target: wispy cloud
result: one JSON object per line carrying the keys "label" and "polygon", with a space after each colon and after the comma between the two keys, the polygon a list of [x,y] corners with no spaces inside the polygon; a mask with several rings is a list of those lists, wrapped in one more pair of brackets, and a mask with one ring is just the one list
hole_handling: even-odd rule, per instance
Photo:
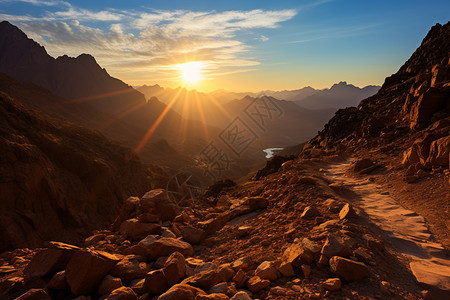
{"label": "wispy cloud", "polygon": [[71,6],[70,3],[66,2],[67,1],[53,0],[2,0],[1,2],[19,2],[28,3],[33,5],[42,6]]}
{"label": "wispy cloud", "polygon": [[136,11],[128,11],[108,10],[94,11],[76,7],[63,1],[20,0],[35,5],[59,6],[51,12],[45,10],[39,15],[18,15],[0,14],[0,18],[14,22],[30,36],[46,47],[49,53],[55,56],[65,54],[76,56],[82,53],[89,53],[95,56],[100,63],[111,71],[118,73],[148,74],[174,64],[195,60],[203,61],[211,68],[231,67],[248,68],[260,64],[251,55],[249,46],[238,36],[243,32],[251,34],[262,41],[268,41],[267,37],[257,33],[258,29],[277,28],[281,23],[291,19],[298,13],[294,9],[276,10],[222,11],[156,10]]}

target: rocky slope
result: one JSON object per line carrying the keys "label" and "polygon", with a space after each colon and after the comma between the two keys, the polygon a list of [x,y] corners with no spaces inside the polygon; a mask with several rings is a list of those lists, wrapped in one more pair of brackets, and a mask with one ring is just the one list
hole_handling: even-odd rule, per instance
{"label": "rocky slope", "polygon": [[27,246],[32,247],[42,245],[43,241],[51,239],[75,242],[90,230],[103,227],[115,217],[124,199],[130,195],[140,195],[157,183],[160,169],[153,167],[153,171],[145,168],[129,149],[123,148],[109,141],[99,133],[58,119],[54,119],[25,106],[5,92],[0,92],[0,148],[2,154],[0,158],[0,196],[1,250]]}

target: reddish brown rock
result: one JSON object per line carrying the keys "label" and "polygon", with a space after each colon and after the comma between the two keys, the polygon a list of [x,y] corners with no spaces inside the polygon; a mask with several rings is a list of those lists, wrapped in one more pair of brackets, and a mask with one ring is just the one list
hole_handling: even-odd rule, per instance
{"label": "reddish brown rock", "polygon": [[232,269],[230,264],[223,264],[218,267],[218,271],[219,273],[222,277],[223,281],[228,282],[232,280],[236,273],[233,269]]}
{"label": "reddish brown rock", "polygon": [[278,277],[278,273],[276,268],[273,262],[265,261],[259,265],[255,271],[255,276],[257,276],[263,279],[266,279],[270,281],[275,281]]}
{"label": "reddish brown rock", "polygon": [[197,300],[226,300],[231,299],[228,296],[222,293],[212,293],[208,295],[198,295],[196,299]]}
{"label": "reddish brown rock", "polygon": [[111,292],[108,297],[108,300],[137,300],[138,298],[137,294],[129,287],[120,287]]}
{"label": "reddish brown rock", "polygon": [[50,300],[52,299],[48,293],[45,290],[41,289],[31,289],[19,297],[14,300]]}
{"label": "reddish brown rock", "polygon": [[448,95],[446,91],[442,91],[438,89],[434,88],[430,88],[428,91],[421,95],[417,101],[413,103],[410,112],[410,119],[411,123],[410,128],[417,131],[426,128],[430,123],[433,114],[445,108],[446,102]]}
{"label": "reddish brown rock", "polygon": [[109,294],[116,289],[117,289],[123,286],[121,279],[108,275],[103,278],[103,279],[100,284],[97,291],[99,295],[107,295]]}
{"label": "reddish brown rock", "polygon": [[310,264],[314,261],[313,255],[310,251],[304,248],[302,244],[299,241],[298,243],[294,243],[289,246],[288,247],[284,252],[283,255],[283,260],[288,262],[290,263],[295,267],[296,267],[300,268],[302,264]]}
{"label": "reddish brown rock", "polygon": [[118,231],[120,227],[120,226],[123,222],[131,217],[135,217],[138,210],[138,208],[140,204],[140,199],[136,197],[130,197],[126,200],[125,200],[118,215],[113,224],[112,227],[114,231]]}
{"label": "reddish brown rock", "polygon": [[327,279],[322,285],[324,289],[331,291],[336,291],[341,289],[341,280],[338,278],[329,278],[331,279]]}
{"label": "reddish brown rock", "polygon": [[247,285],[248,289],[254,293],[256,293],[260,291],[270,285],[270,281],[269,280],[261,279],[260,277],[256,276],[254,276],[247,280],[246,287]]}
{"label": "reddish brown rock", "polygon": [[249,268],[252,263],[251,258],[249,257],[242,257],[234,261],[231,265],[232,268],[237,271],[237,270],[244,269],[244,270],[248,268]]}
{"label": "reddish brown rock", "polygon": [[214,233],[224,227],[229,220],[230,219],[228,215],[227,214],[223,214],[213,218],[209,219],[205,221],[197,223],[206,231],[206,233],[210,235]]}
{"label": "reddish brown rock", "polygon": [[140,262],[136,260],[125,258],[120,261],[114,266],[110,272],[112,276],[120,278],[124,282],[129,282],[135,279],[140,278],[144,278],[148,271],[149,271],[146,262]]}
{"label": "reddish brown rock", "polygon": [[52,289],[60,290],[64,290],[69,289],[69,286],[66,279],[65,270],[63,271],[61,271],[55,274],[47,285],[47,288]]}
{"label": "reddish brown rock", "polygon": [[105,276],[112,268],[117,263],[118,259],[117,257],[100,251],[95,252],[85,250],[87,251],[79,251],[74,254],[70,260],[66,268],[66,278],[73,294],[78,295],[85,295],[90,294],[95,291],[98,285]]}
{"label": "reddish brown rock", "polygon": [[210,289],[213,286],[220,282],[221,282],[222,279],[220,275],[217,271],[218,270],[208,270],[210,271],[205,271],[189,277],[182,281],[183,284],[187,284],[206,290]]}
{"label": "reddish brown rock", "polygon": [[237,287],[243,287],[245,284],[248,278],[248,277],[245,272],[241,269],[240,270],[239,269],[233,278],[232,277],[233,282],[235,282]]}
{"label": "reddish brown rock", "polygon": [[241,291],[237,293],[230,299],[233,300],[252,300],[250,296],[248,295],[249,294],[243,291]]}
{"label": "reddish brown rock", "polygon": [[427,161],[428,162],[433,165],[444,166],[444,167],[449,166],[450,146],[450,135],[446,137],[443,137],[432,142],[430,149],[429,155]]}
{"label": "reddish brown rock", "polygon": [[80,248],[67,244],[55,242],[52,242],[49,248],[42,250],[35,254],[29,263],[25,268],[23,272],[26,276],[31,277],[40,277],[54,274],[64,269],[74,253]]}
{"label": "reddish brown rock", "polygon": [[303,218],[308,219],[313,218],[320,215],[320,213],[317,209],[316,207],[312,206],[307,206],[304,210],[301,216],[301,218]]}
{"label": "reddish brown rock", "polygon": [[322,248],[321,253],[321,254],[327,256],[325,257],[330,258],[333,256],[340,256],[345,257],[350,255],[351,254],[351,250],[349,246],[347,246],[345,242],[342,238],[338,237],[333,234],[329,234]]}
{"label": "reddish brown rock", "polygon": [[175,217],[181,213],[181,212],[177,205],[175,205],[174,200],[172,194],[162,189],[156,189],[148,192],[142,197],[140,202],[142,210],[147,213],[158,215],[162,221],[172,221]]}
{"label": "reddish brown rock", "polygon": [[188,225],[189,226],[183,226],[181,229],[181,234],[184,240],[188,242],[195,245],[200,243],[202,240],[206,238],[206,233],[204,230],[196,228],[192,226]]}
{"label": "reddish brown rock", "polygon": [[145,286],[145,279],[135,279],[137,280],[133,280],[130,284],[130,286],[137,294],[141,295],[146,293],[147,292],[147,288]]}
{"label": "reddish brown rock", "polygon": [[346,219],[357,218],[358,216],[356,212],[354,210],[350,204],[346,203],[339,213],[339,217],[341,220]]}
{"label": "reddish brown rock", "polygon": [[87,247],[95,245],[99,242],[103,240],[106,236],[106,234],[102,233],[97,233],[99,234],[95,234],[85,239],[84,243],[85,247]]}
{"label": "reddish brown rock", "polygon": [[171,254],[171,255],[166,261],[164,265],[164,273],[168,283],[170,287],[171,286],[175,284],[180,282],[185,276],[186,272],[186,263],[185,258],[182,254],[178,252],[175,252]]}
{"label": "reddish brown rock", "polygon": [[143,223],[141,222],[137,219],[131,219],[124,221],[120,226],[120,233],[125,234],[132,239],[141,239],[151,234],[157,234],[161,232],[161,227],[159,224],[155,223]]}
{"label": "reddish brown rock", "polygon": [[151,243],[146,247],[149,253],[152,258],[156,259],[163,256],[168,256],[175,252],[179,252],[185,256],[192,256],[194,252],[192,246],[185,242],[178,239],[168,238],[162,238]]}
{"label": "reddish brown rock", "polygon": [[158,269],[160,270],[155,270],[148,273],[145,278],[145,285],[148,291],[152,294],[160,294],[167,290],[169,287],[168,283],[164,273],[162,269]]}
{"label": "reddish brown rock", "polygon": [[196,297],[200,295],[206,295],[206,293],[202,290],[198,288],[185,284],[180,283],[182,284],[177,284],[173,286],[166,292],[158,297],[158,300],[196,300]]}
{"label": "reddish brown rock", "polygon": [[368,267],[364,263],[355,261],[337,256],[333,256],[329,261],[330,267],[330,271],[335,274],[341,277],[347,281],[358,281],[364,279],[368,274]]}
{"label": "reddish brown rock", "polygon": [[295,273],[291,263],[287,262],[281,262],[277,268],[279,272],[280,272],[282,276],[286,277],[290,277],[295,275]]}

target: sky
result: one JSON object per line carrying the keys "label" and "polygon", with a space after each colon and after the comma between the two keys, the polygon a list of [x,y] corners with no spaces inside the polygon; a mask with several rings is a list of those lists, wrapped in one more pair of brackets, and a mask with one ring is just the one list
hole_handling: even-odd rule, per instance
{"label": "sky", "polygon": [[[165,87],[185,86],[207,92],[218,89],[234,91],[289,90],[310,86],[316,88],[326,88],[337,82],[346,81],[360,87],[368,85],[381,85],[386,77],[396,72],[420,44],[431,26],[437,23],[443,24],[449,21],[450,1],[418,0],[401,1],[305,0],[212,1],[184,0],[145,1],[95,0],[66,1],[54,0],[0,0],[0,19],[8,21],[22,29],[26,34],[44,46],[49,54],[55,57],[66,54],[75,57],[83,53],[91,54],[107,72],[133,86],[159,84]],[[183,81],[181,64],[194,62],[201,67],[201,81],[187,83]]]}

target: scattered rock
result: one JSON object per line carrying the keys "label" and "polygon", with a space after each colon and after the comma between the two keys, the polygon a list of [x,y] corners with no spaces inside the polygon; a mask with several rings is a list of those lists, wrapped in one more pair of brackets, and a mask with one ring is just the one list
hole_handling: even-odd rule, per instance
{"label": "scattered rock", "polygon": [[117,289],[123,286],[121,279],[108,275],[103,278],[103,279],[100,284],[97,291],[99,295],[107,295],[109,294],[116,289]]}
{"label": "scattered rock", "polygon": [[252,300],[252,299],[246,292],[242,291],[238,292],[229,300]]}
{"label": "scattered rock", "polygon": [[132,260],[125,258],[120,261],[114,266],[110,272],[111,275],[119,278],[125,282],[129,282],[135,279],[140,278],[144,278],[148,271],[147,263],[143,262],[140,262],[136,260]]}
{"label": "scattered rock", "polygon": [[295,275],[295,273],[291,263],[287,262],[280,262],[282,263],[278,266],[278,270],[282,275],[282,276],[286,277],[290,277]]}
{"label": "scattered rock", "polygon": [[171,286],[175,284],[180,282],[185,276],[186,272],[186,263],[185,258],[182,254],[178,252],[175,252],[171,254],[171,255],[166,261],[164,265],[164,273],[168,283],[170,287]]}
{"label": "scattered rock", "polygon": [[86,295],[95,291],[98,285],[105,276],[113,267],[117,263],[118,259],[116,256],[98,251],[96,252],[83,250],[75,253],[70,260],[66,268],[66,278],[73,294],[78,295]]}
{"label": "scattered rock", "polygon": [[309,279],[309,277],[311,273],[311,269],[310,265],[301,265],[301,268],[304,275],[305,279]]}
{"label": "scattered rock", "polygon": [[41,289],[31,289],[19,297],[14,300],[50,300],[52,299],[48,293],[45,290]]}
{"label": "scattered rock", "polygon": [[329,261],[330,267],[330,271],[335,274],[341,277],[347,281],[358,281],[364,279],[368,274],[368,267],[364,263],[355,261],[337,256],[333,256]]}
{"label": "scattered rock", "polygon": [[265,261],[259,265],[255,271],[255,276],[257,276],[261,278],[262,279],[266,279],[270,281],[275,281],[278,277],[277,270],[273,263],[274,262]]}
{"label": "scattered rock", "polygon": [[320,212],[318,211],[316,207],[312,206],[307,206],[304,210],[301,216],[301,218],[304,218],[308,219],[313,218],[320,215]]}
{"label": "scattered rock", "polygon": [[244,270],[250,267],[250,266],[252,262],[250,258],[248,257],[242,257],[234,261],[231,265],[232,268],[237,271],[237,270],[244,269]]}
{"label": "scattered rock", "polygon": [[227,292],[228,288],[228,284],[226,282],[223,282],[219,283],[210,288],[208,292],[211,294],[215,293],[219,293],[224,294]]}
{"label": "scattered rock", "polygon": [[188,225],[181,228],[181,234],[184,240],[190,243],[195,245],[200,243],[205,237],[206,239],[206,233],[204,230],[196,228],[192,226]]}
{"label": "scattered rock", "polygon": [[145,223],[141,222],[137,219],[133,218],[125,221],[120,225],[120,233],[125,234],[129,237],[133,239],[141,239],[151,234],[157,234],[161,232],[161,227],[159,224],[155,223]]}
{"label": "scattered rock", "polygon": [[251,292],[256,293],[270,285],[270,281],[265,279],[262,279],[258,276],[254,276],[247,280],[246,285]]}
{"label": "scattered rock", "polygon": [[290,263],[295,267],[296,267],[300,268],[302,264],[310,264],[314,261],[313,255],[309,250],[305,249],[301,243],[301,242],[291,244],[284,252],[283,255],[283,260],[284,260]]}
{"label": "scattered rock", "polygon": [[350,255],[351,254],[351,250],[346,244],[343,240],[343,239],[338,237],[333,234],[329,234],[322,248],[321,253],[323,255],[327,257],[328,258],[330,258],[334,256],[340,256],[345,257]]}
{"label": "scattered rock", "polygon": [[239,269],[236,274],[233,278],[233,282],[235,282],[237,287],[243,287],[245,284],[248,278],[248,277],[245,272],[241,269]]}
{"label": "scattered rock", "polygon": [[138,298],[136,293],[129,287],[121,287],[114,290],[109,294],[108,299],[109,300],[137,300]]}
{"label": "scattered rock", "polygon": [[341,289],[341,280],[338,278],[330,278],[325,281],[322,286],[323,286],[324,289],[331,291],[336,291]]}
{"label": "scattered rock", "polygon": [[189,285],[188,284],[184,284],[180,283],[182,284],[177,284],[171,287],[168,291],[161,295],[156,299],[161,300],[196,300],[197,295],[206,295],[206,293],[200,289]]}
{"label": "scattered rock", "polygon": [[208,270],[210,271],[205,271],[189,277],[183,280],[182,282],[183,284],[187,284],[200,288],[204,290],[208,290],[213,286],[219,283],[222,279],[219,273],[215,270]]}
{"label": "scattered rock", "polygon": [[180,214],[180,210],[177,205],[174,204],[174,200],[172,194],[162,189],[156,189],[148,192],[142,197],[140,202],[142,210],[145,212],[153,214],[158,215],[162,221],[172,221],[176,216]]}
{"label": "scattered rock", "polygon": [[148,291],[152,294],[160,294],[167,290],[169,287],[168,283],[163,270],[159,269],[160,270],[155,270],[147,273],[146,277],[145,278],[145,285]]}
{"label": "scattered rock", "polygon": [[64,290],[69,289],[69,286],[67,282],[66,277],[65,270],[63,271],[61,271],[55,274],[50,281],[47,286],[47,288],[59,290]]}
{"label": "scattered rock", "polygon": [[357,218],[358,216],[356,212],[354,210],[350,204],[346,203],[339,213],[339,217],[341,220],[346,219]]}
{"label": "scattered rock", "polygon": [[223,264],[218,267],[218,271],[222,278],[225,282],[228,282],[232,280],[236,273],[233,269],[232,269],[230,264]]}
{"label": "scattered rock", "polygon": [[168,238],[162,238],[151,243],[146,247],[149,253],[152,258],[156,259],[163,256],[168,256],[177,251],[186,256],[192,256],[194,252],[192,246],[185,242],[178,239]]}

